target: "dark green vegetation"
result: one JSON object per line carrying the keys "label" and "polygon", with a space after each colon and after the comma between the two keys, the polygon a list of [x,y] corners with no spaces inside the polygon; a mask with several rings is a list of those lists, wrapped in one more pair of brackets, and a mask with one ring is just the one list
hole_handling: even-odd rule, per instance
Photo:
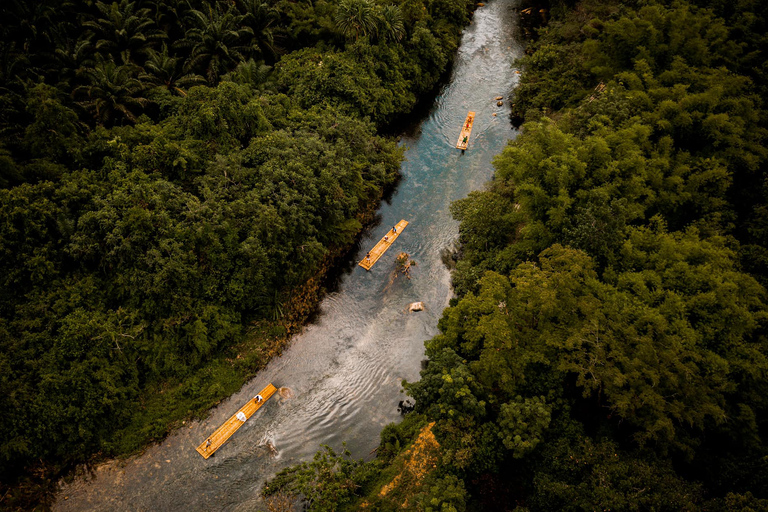
{"label": "dark green vegetation", "polygon": [[386,188],[396,180],[401,154],[394,142],[375,133],[413,108],[419,96],[431,91],[447,68],[473,4],[465,0],[343,0],[122,1],[109,3],[86,0],[8,1],[0,6],[0,132],[0,440],[0,490],[5,506],[22,506],[26,474],[45,478],[95,454],[126,454],[165,434],[172,423],[199,412],[235,390],[276,351],[317,300],[317,275],[355,239]]}
{"label": "dark green vegetation", "polygon": [[[416,402],[416,417],[436,422],[434,432],[441,445],[441,465],[427,477],[430,488],[442,489],[432,500],[411,502],[415,511],[675,510],[768,510],[768,213],[766,80],[768,5],[760,0],[587,1],[538,3],[532,12],[549,6],[552,19],[538,34],[522,64],[524,77],[513,98],[516,114],[526,117],[522,135],[497,157],[495,178],[488,188],[454,204],[452,213],[460,220],[461,254],[453,278],[457,295],[439,323],[441,334],[426,343],[429,361],[420,381],[405,386]],[[338,493],[327,481],[345,484],[347,490],[374,502],[367,510],[394,510],[400,505],[375,500],[389,463],[387,457],[364,470],[339,463],[315,470],[315,481]],[[394,426],[383,433],[381,451],[393,446]],[[306,493],[306,471],[293,490]],[[334,510],[315,497],[313,510]],[[413,439],[413,433],[396,439],[398,447]]]}

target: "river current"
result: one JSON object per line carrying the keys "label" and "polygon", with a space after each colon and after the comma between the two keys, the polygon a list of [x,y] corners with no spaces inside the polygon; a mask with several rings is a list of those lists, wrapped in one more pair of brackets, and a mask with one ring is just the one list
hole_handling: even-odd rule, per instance
{"label": "river current", "polygon": [[[325,296],[316,320],[292,340],[290,347],[240,390],[213,409],[207,420],[188,422],[162,442],[129,460],[103,463],[92,474],[61,485],[54,511],[247,511],[260,509],[259,492],[265,481],[281,469],[311,458],[323,443],[340,450],[344,442],[355,458],[369,458],[378,443],[380,430],[389,423],[399,421],[398,403],[406,397],[401,391],[401,380],[417,381],[424,353],[424,341],[437,334],[437,323],[452,294],[450,276],[441,255],[455,246],[459,228],[449,211],[450,203],[483,186],[493,175],[492,160],[516,134],[510,123],[507,95],[519,78],[513,62],[522,55],[514,9],[518,0],[492,0],[475,12],[472,23],[465,29],[450,79],[438,94],[429,113],[400,140],[407,147],[397,191],[378,211],[381,222],[364,234],[354,258],[356,262],[401,218],[411,223],[370,272],[349,263],[335,290]],[[194,448],[269,382],[292,390],[292,399],[275,394],[217,453],[205,461]],[[464,155],[455,147],[461,126],[469,110],[477,112],[469,147]],[[396,255],[403,250],[417,262],[409,280],[402,275],[393,279]],[[426,310],[408,314],[409,303],[422,300]],[[504,96],[504,106],[497,106],[497,96]]]}

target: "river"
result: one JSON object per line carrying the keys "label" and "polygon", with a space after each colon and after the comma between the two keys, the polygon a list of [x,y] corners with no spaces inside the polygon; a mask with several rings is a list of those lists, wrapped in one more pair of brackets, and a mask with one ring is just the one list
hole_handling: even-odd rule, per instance
{"label": "river", "polygon": [[[401,380],[418,380],[426,340],[437,334],[437,323],[452,294],[449,272],[440,255],[455,246],[459,230],[449,211],[450,203],[481,187],[493,176],[492,160],[516,134],[511,125],[506,97],[519,77],[512,62],[522,54],[514,9],[517,0],[493,0],[479,9],[464,32],[449,82],[443,87],[426,117],[400,140],[407,147],[401,180],[394,194],[379,210],[380,222],[362,237],[355,259],[359,260],[398,220],[407,219],[411,223],[370,272],[350,264],[335,289],[323,299],[317,319],[291,341],[291,346],[238,392],[214,408],[206,420],[189,422],[162,442],[128,460],[103,463],[90,475],[62,484],[53,509],[63,511],[206,511],[213,510],[242,511],[258,509],[260,487],[280,469],[311,458],[323,443],[340,450],[344,441],[355,458],[367,458],[378,443],[381,428],[400,419],[397,407],[402,399]],[[268,382],[292,389],[293,399],[276,395],[211,458],[205,461],[194,448]],[[462,124],[469,110],[477,112],[468,151],[463,155],[454,147]],[[410,280],[402,276],[392,279],[396,254],[405,250],[417,263]],[[425,311],[407,314],[409,302],[424,301]],[[505,105],[497,106],[496,96],[505,96]]]}

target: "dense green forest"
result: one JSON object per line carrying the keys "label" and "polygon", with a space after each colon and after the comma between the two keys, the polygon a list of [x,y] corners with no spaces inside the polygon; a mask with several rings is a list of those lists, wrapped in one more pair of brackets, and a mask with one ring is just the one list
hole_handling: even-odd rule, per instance
{"label": "dense green forest", "polygon": [[200,412],[236,389],[275,352],[318,301],[318,276],[354,241],[378,204],[384,190],[396,181],[402,153],[393,139],[378,135],[435,88],[451,63],[462,28],[469,22],[474,4],[467,0],[202,0],[38,1],[8,0],[0,5],[0,281],[0,491],[6,507],[22,506],[59,472],[94,455],[125,454],[163,436],[174,423]]}
{"label": "dense green forest", "polygon": [[554,0],[528,3],[523,22],[548,22],[532,33],[519,87],[510,93],[515,117],[525,119],[521,134],[495,160],[496,174],[489,186],[453,204],[452,212],[460,222],[461,248],[453,278],[456,295],[439,324],[440,334],[425,343],[428,361],[419,381],[404,385],[416,405],[401,424],[384,429],[376,460],[365,464],[325,449],[311,462],[285,470],[264,489],[267,497],[303,495],[311,510],[401,510],[442,511],[663,510],[768,511],[768,228],[767,121],[768,4],[759,0]]}

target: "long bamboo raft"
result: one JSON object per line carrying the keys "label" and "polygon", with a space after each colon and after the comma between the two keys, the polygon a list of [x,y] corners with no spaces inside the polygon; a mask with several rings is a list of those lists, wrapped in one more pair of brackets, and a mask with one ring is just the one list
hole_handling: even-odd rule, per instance
{"label": "long bamboo raft", "polygon": [[[237,418],[238,413],[243,413],[246,419],[250,418],[254,413],[264,405],[271,396],[276,392],[276,388],[271,383],[258,393],[263,398],[263,402],[257,403],[255,398],[250,400],[242,407],[210,436],[197,447],[196,451],[206,459],[214,454],[245,422]],[[207,443],[210,439],[210,445]]]}
{"label": "long bamboo raft", "polygon": [[470,136],[472,131],[475,115],[475,111],[470,111],[462,127],[461,133],[460,133],[456,147],[459,149],[466,150],[468,146]]}
{"label": "long bamboo raft", "polygon": [[396,232],[390,229],[386,235],[373,247],[369,253],[369,257],[367,256],[360,261],[359,265],[367,270],[370,270],[372,266],[376,263],[398,237],[409,223],[405,220],[402,220],[396,224]]}

